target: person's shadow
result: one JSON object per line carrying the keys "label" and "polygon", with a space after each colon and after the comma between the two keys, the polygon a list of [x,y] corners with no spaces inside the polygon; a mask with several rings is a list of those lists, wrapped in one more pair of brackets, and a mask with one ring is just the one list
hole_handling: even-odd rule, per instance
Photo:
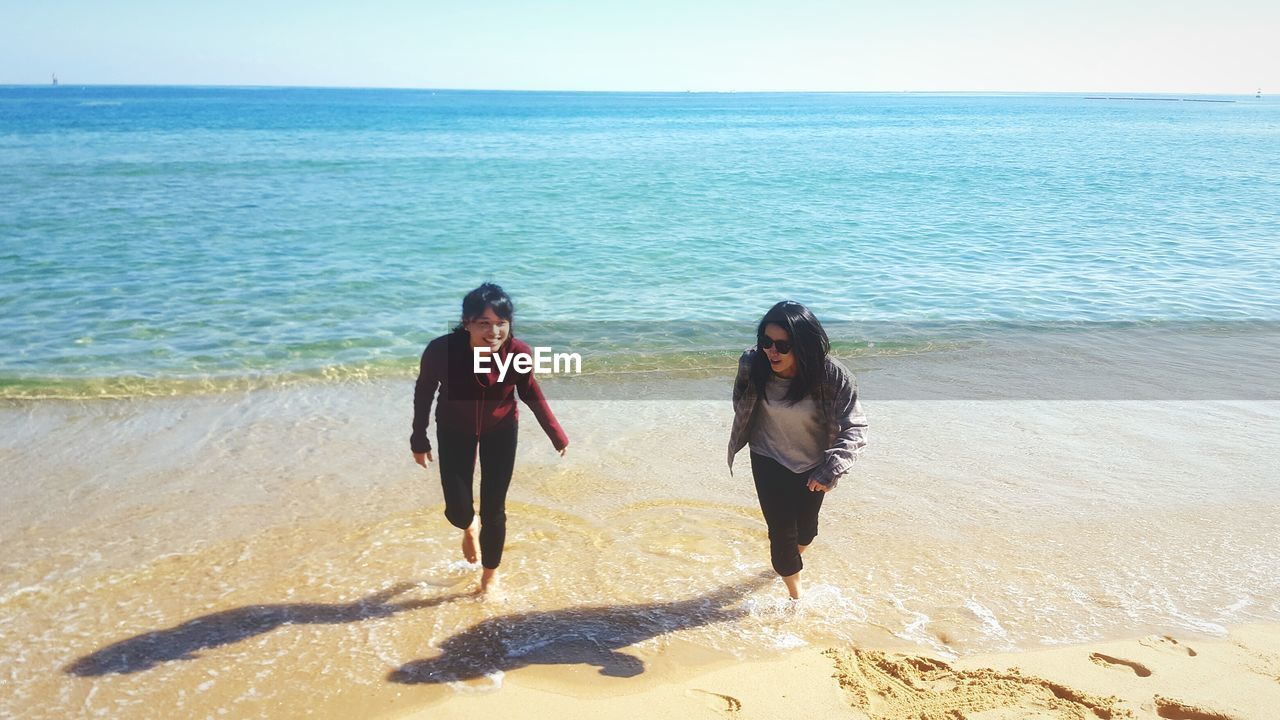
{"label": "person's shadow", "polygon": [[538,664],[584,664],[598,666],[600,674],[615,677],[633,677],[645,671],[642,659],[618,651],[638,642],[678,630],[727,621],[746,615],[745,611],[731,607],[745,594],[770,582],[774,575],[770,572],[688,600],[617,606],[595,606],[501,616],[487,619],[445,640],[437,657],[409,662],[388,674],[388,681],[407,684],[442,683],[474,679],[502,671]]}
{"label": "person's shadow", "polygon": [[389,616],[400,612],[437,606],[467,596],[459,593],[428,599],[389,603],[390,599],[415,587],[414,583],[403,583],[347,604],[308,603],[255,605],[205,615],[171,628],[146,633],[113,644],[80,658],[63,669],[67,674],[86,676],[135,673],[169,661],[194,659],[200,650],[234,643],[288,624],[338,624]]}

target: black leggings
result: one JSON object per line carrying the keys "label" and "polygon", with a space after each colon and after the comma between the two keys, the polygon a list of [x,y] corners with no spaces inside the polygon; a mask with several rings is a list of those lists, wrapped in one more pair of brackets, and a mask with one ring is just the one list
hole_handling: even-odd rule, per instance
{"label": "black leggings", "polygon": [[808,490],[807,484],[811,471],[795,474],[772,458],[751,452],[751,465],[760,505],[768,528],[772,566],[779,575],[786,577],[799,572],[804,567],[797,545],[809,545],[817,535],[819,513],[825,493]]}
{"label": "black leggings", "polygon": [[442,489],[445,501],[445,515],[451,524],[461,529],[469,528],[474,518],[473,483],[477,449],[481,467],[480,494],[480,525],[479,541],[482,564],[486,568],[493,569],[499,566],[502,556],[506,532],[505,500],[512,476],[516,451],[518,425],[513,422],[507,427],[494,430],[477,437],[471,432],[456,432],[437,426],[437,435]]}

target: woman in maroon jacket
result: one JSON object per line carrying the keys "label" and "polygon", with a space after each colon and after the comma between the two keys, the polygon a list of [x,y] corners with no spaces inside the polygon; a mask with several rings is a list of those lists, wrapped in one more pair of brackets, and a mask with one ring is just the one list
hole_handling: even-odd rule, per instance
{"label": "woman in maroon jacket", "polygon": [[[483,566],[480,593],[490,589],[501,560],[505,538],[505,501],[513,471],[517,440],[518,415],[516,393],[529,406],[556,449],[563,457],[569,441],[549,408],[532,372],[518,372],[510,356],[534,353],[528,345],[512,336],[513,301],[499,286],[487,282],[466,295],[462,304],[462,322],[449,334],[434,339],[423,353],[414,398],[414,415],[410,443],[415,461],[424,467],[433,459],[431,444],[426,433],[437,389],[436,428],[446,518],[463,531],[462,548],[465,559],[473,564],[477,558],[473,481],[477,453],[481,468],[479,524],[479,551]],[[477,356],[484,357],[488,373],[475,373]],[[499,363],[508,370],[501,379],[497,367]]]}

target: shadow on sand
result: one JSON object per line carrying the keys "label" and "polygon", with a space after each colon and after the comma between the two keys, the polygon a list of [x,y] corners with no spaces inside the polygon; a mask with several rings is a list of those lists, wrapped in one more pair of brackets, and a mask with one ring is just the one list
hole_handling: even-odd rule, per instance
{"label": "shadow on sand", "polygon": [[618,650],[645,640],[679,630],[727,621],[743,616],[745,611],[731,607],[747,593],[774,580],[772,571],[722,588],[708,594],[677,602],[570,608],[561,610],[507,615],[487,619],[449,638],[441,646],[442,653],[436,657],[411,662],[388,674],[389,681],[408,684],[441,683],[474,679],[531,665],[582,664],[597,666],[601,675],[631,678],[644,672],[644,661]]}
{"label": "shadow on sand", "polygon": [[403,583],[344,605],[311,603],[254,605],[205,615],[168,629],[150,632],[115,643],[81,658],[64,668],[65,673],[81,676],[94,676],[140,672],[169,661],[195,659],[199,650],[230,644],[291,624],[330,624],[347,623],[388,616],[405,611],[433,607],[468,596],[457,593],[429,599],[390,603],[390,599],[415,587],[414,583]]}

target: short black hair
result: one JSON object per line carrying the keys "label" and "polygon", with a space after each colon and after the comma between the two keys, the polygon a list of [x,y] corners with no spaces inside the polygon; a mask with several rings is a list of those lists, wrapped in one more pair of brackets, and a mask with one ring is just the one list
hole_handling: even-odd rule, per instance
{"label": "short black hair", "polygon": [[463,329],[464,323],[480,316],[488,309],[492,309],[499,318],[510,321],[513,319],[515,308],[512,298],[498,285],[491,282],[485,282],[467,294],[462,300],[462,321],[454,329],[458,331]]}

